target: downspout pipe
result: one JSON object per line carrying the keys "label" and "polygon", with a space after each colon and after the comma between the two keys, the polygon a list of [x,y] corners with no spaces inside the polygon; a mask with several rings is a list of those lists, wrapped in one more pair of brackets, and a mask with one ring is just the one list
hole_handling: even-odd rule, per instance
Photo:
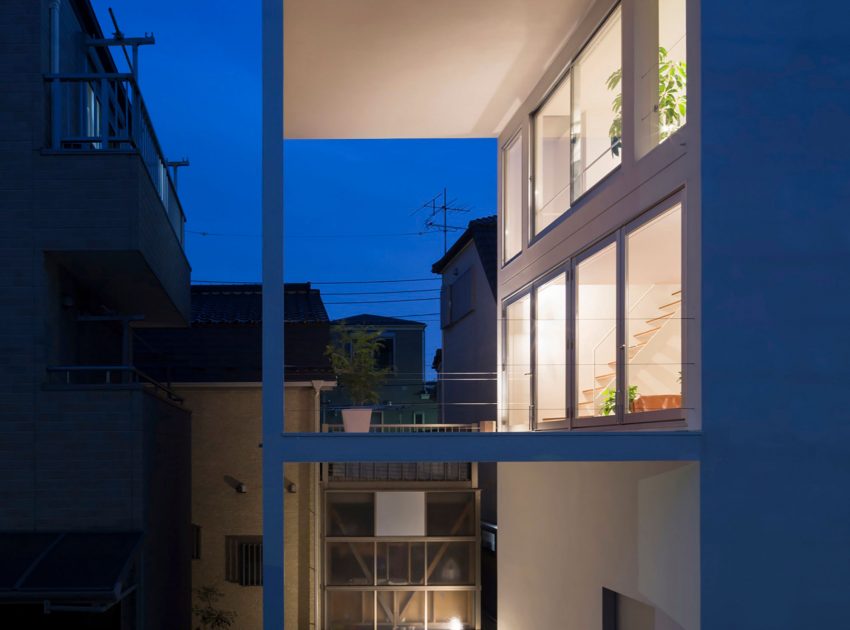
{"label": "downspout pipe", "polygon": [[50,34],[51,39],[50,50],[50,74],[58,74],[60,70],[60,20],[59,22],[61,0],[52,0],[49,4]]}
{"label": "downspout pipe", "polygon": [[[50,38],[50,75],[58,75],[60,70],[60,0],[52,0],[49,4]],[[50,138],[52,149],[59,150],[61,140],[61,133],[60,129],[61,121],[61,100],[60,95],[61,83],[55,79],[51,83],[51,131]]]}

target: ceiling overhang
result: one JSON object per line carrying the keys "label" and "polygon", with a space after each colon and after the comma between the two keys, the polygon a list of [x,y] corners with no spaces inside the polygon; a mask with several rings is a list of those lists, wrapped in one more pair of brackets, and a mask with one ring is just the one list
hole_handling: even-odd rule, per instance
{"label": "ceiling overhang", "polygon": [[284,0],[284,88],[285,138],[294,139],[438,138],[496,137],[531,91],[558,50],[586,13],[590,0]]}

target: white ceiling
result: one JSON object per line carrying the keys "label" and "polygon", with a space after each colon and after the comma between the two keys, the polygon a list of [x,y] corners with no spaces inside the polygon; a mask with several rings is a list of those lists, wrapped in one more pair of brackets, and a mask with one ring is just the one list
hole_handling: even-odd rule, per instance
{"label": "white ceiling", "polygon": [[287,138],[459,138],[496,136],[542,75],[554,55],[584,15],[590,0],[283,0],[285,15],[285,134]]}

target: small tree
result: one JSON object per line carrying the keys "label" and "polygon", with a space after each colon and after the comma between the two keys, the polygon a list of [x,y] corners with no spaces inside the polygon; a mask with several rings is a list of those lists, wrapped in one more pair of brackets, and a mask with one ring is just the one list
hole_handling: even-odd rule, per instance
{"label": "small tree", "polygon": [[216,630],[230,628],[234,622],[237,615],[236,611],[219,609],[217,604],[225,595],[214,586],[205,586],[194,589],[193,590],[198,601],[192,608],[193,614],[197,617],[200,624],[197,630]]}
{"label": "small tree", "polygon": [[377,363],[378,354],[382,346],[381,336],[383,331],[349,327],[343,324],[334,328],[333,342],[326,347],[326,354],[330,359],[332,366],[341,386],[347,390],[352,403],[358,406],[381,402],[378,390],[384,383],[389,370],[385,368],[378,368]]}

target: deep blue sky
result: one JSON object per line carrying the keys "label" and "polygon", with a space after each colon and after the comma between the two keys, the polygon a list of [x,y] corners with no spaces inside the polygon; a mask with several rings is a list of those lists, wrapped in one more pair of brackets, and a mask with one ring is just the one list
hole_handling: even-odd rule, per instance
{"label": "deep blue sky", "polygon": [[[141,88],[160,140],[169,159],[188,157],[192,164],[179,175],[180,194],[188,219],[187,250],[195,281],[258,281],[260,277],[260,115],[261,77],[259,0],[241,3],[225,0],[92,0],[106,34],[113,30],[106,8],[113,7],[122,31],[130,37],[153,31],[157,44],[140,50]],[[431,277],[430,265],[442,255],[442,237],[436,233],[419,236],[404,235],[423,230],[424,215],[410,212],[446,186],[458,205],[469,207],[472,212],[451,219],[455,224],[496,212],[496,146],[494,140],[419,141],[291,141],[285,148],[286,281],[330,282]],[[438,292],[369,296],[332,296],[328,293],[405,289],[438,288],[438,281],[387,285],[320,285],[332,318],[364,312],[394,315],[437,313],[439,301],[338,305],[330,302],[421,297],[436,298]],[[440,341],[436,316],[416,318],[427,323],[427,365]]]}

